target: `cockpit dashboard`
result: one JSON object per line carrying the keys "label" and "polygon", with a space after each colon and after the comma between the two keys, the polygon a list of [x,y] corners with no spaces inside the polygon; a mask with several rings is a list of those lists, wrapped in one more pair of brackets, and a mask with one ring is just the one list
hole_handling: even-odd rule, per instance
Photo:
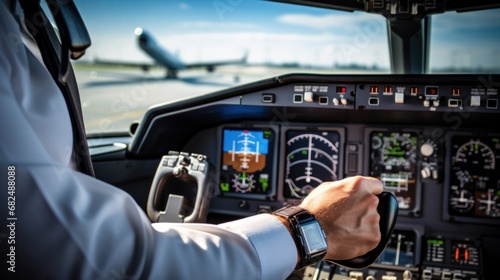
{"label": "cockpit dashboard", "polygon": [[[128,154],[132,157],[154,160],[174,150],[205,155],[210,165],[212,191],[207,222],[216,223],[275,210],[289,203],[296,204],[321,183],[358,175],[373,176],[382,181],[385,190],[395,194],[399,205],[399,214],[395,230],[385,251],[371,267],[358,271],[323,262],[302,272],[301,279],[487,279],[494,269],[494,264],[500,257],[500,133],[497,125],[500,120],[499,96],[500,75],[335,75],[289,74],[217,92],[193,99],[155,106],[148,111],[129,146]],[[313,278],[320,275],[326,278]]]}

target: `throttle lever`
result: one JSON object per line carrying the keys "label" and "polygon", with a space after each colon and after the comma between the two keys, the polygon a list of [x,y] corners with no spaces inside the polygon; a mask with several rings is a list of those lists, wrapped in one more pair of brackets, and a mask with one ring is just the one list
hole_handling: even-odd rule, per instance
{"label": "throttle lever", "polygon": [[380,220],[379,222],[381,235],[381,239],[376,248],[361,256],[346,260],[340,260],[326,259],[326,261],[345,267],[353,269],[361,269],[367,267],[376,261],[387,245],[392,234],[397,219],[398,211],[398,204],[397,200],[393,194],[388,192],[382,192],[381,194],[377,195],[379,199],[377,210],[380,216]]}

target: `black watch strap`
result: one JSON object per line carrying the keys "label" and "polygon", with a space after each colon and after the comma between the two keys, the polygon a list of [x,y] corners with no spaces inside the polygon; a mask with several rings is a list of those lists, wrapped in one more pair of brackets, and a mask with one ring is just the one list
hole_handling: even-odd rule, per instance
{"label": "black watch strap", "polygon": [[297,265],[295,269],[301,269],[309,265],[317,262],[321,260],[325,256],[326,252],[326,246],[324,250],[311,252],[307,251],[306,238],[304,235],[303,230],[301,230],[302,225],[310,223],[317,223],[317,226],[320,228],[323,239],[325,235],[318,222],[314,216],[304,209],[298,206],[289,205],[277,210],[273,214],[286,218],[289,222],[290,228],[293,234],[293,238],[295,242],[300,255],[300,261]]}

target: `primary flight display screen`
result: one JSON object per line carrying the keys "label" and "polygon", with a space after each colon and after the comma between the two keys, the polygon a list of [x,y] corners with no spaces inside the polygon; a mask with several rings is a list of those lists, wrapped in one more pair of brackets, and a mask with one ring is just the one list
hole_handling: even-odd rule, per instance
{"label": "primary flight display screen", "polygon": [[273,129],[253,129],[225,128],[222,132],[222,159],[219,188],[224,193],[259,194],[268,194],[272,191],[270,184],[273,174],[273,163],[274,147],[273,142],[275,138]]}
{"label": "primary flight display screen", "polygon": [[300,199],[306,196],[315,188],[325,181],[334,181],[338,180],[339,173],[340,143],[340,134],[336,131],[316,131],[294,130],[288,130],[286,133],[286,147],[285,149],[286,163],[284,194],[284,198]]}

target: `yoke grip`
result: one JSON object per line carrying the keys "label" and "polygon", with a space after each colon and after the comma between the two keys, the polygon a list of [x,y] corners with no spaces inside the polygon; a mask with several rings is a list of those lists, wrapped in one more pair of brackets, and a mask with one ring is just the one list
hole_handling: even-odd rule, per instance
{"label": "yoke grip", "polygon": [[[197,223],[206,222],[213,185],[211,175],[210,165],[205,155],[174,151],[170,151],[168,155],[163,156],[159,164],[152,183],[149,194],[147,204],[147,212],[150,219],[153,223],[166,221],[171,222]],[[174,212],[166,213],[167,209]]]}
{"label": "yoke grip", "polygon": [[387,245],[390,239],[397,220],[398,210],[398,202],[394,195],[388,192],[383,192],[377,196],[379,197],[379,203],[377,209],[380,216],[380,225],[381,239],[376,248],[361,256],[346,260],[340,260],[326,259],[326,261],[345,267],[353,269],[361,269],[367,267],[376,261]]}

